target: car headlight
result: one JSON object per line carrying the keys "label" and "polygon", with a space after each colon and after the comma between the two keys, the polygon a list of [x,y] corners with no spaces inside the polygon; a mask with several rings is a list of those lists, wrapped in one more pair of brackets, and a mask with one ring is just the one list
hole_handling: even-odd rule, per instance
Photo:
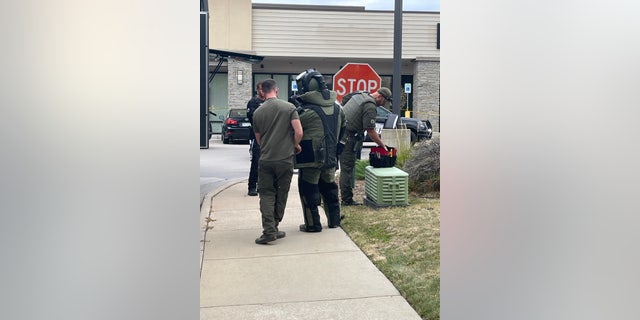
{"label": "car headlight", "polygon": [[424,122],[420,121],[419,124],[419,128],[425,130],[426,130],[426,124],[425,126]]}

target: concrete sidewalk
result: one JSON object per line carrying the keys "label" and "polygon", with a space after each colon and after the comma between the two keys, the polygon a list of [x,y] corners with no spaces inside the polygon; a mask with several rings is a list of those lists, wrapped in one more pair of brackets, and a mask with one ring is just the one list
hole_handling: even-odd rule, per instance
{"label": "concrete sidewalk", "polygon": [[[297,188],[297,175],[294,174],[284,218],[278,229],[286,232],[286,237],[264,245],[255,244],[254,239],[260,236],[262,231],[258,197],[248,197],[246,181],[222,188],[205,197],[201,210],[201,218],[203,229],[201,250],[203,254],[200,288],[200,319],[337,319],[380,319],[417,320],[421,319],[391,283],[353,242],[341,228],[329,229],[326,225],[326,218],[321,210],[323,231],[319,233],[306,233],[298,231],[298,226],[303,222],[302,211]],[[205,232],[207,218],[215,219],[208,225],[214,227]]]}

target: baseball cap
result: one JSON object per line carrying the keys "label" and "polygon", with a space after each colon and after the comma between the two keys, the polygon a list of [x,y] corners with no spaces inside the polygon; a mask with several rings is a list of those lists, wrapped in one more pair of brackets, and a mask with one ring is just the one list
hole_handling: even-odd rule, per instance
{"label": "baseball cap", "polygon": [[381,87],[377,92],[384,97],[386,101],[384,106],[388,108],[389,107],[391,106],[392,98],[392,94],[391,90],[385,87]]}

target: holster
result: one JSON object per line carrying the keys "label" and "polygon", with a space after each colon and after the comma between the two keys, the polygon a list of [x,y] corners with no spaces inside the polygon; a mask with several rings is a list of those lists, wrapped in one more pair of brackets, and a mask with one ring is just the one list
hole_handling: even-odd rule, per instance
{"label": "holster", "polygon": [[356,154],[360,153],[363,145],[364,137],[363,133],[355,133],[353,136],[354,142],[352,151],[356,153]]}

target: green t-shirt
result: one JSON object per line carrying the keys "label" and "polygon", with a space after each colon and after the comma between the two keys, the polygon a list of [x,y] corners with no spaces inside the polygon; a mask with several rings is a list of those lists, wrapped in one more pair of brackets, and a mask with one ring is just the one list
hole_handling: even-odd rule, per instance
{"label": "green t-shirt", "polygon": [[299,118],[294,105],[288,102],[274,98],[269,98],[256,110],[253,116],[253,127],[255,132],[260,134],[260,147],[261,151],[260,160],[269,161],[274,161],[292,158],[295,154],[295,148],[293,134],[293,128],[291,125],[291,121]]}

